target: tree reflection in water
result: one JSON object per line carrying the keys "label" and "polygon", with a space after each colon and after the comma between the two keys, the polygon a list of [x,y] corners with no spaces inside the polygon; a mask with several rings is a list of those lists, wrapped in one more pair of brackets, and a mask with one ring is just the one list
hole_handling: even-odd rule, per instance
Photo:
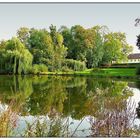
{"label": "tree reflection in water", "polygon": [[[35,137],[70,137],[81,136],[76,132],[80,131],[80,126],[83,124],[86,117],[90,115],[90,122],[91,128],[88,130],[92,133],[83,136],[97,137],[104,136],[111,137],[115,137],[132,136],[134,132],[134,129],[132,129],[132,121],[135,117],[135,106],[127,99],[134,95],[131,90],[128,86],[128,82],[123,81],[119,81],[112,79],[97,79],[86,77],[55,76],[23,76],[5,77],[0,78],[0,99],[2,104],[7,104],[11,108],[12,112],[17,112],[18,118],[32,116],[36,118],[32,123],[25,119],[27,126],[23,133],[18,132],[18,136]],[[73,124],[76,121],[80,121],[77,125]],[[85,133],[83,131],[88,128],[82,128],[81,132]],[[75,126],[71,131],[70,129],[72,125]],[[13,101],[12,107],[9,102]],[[71,122],[70,123],[70,118],[75,121]],[[20,108],[17,111],[17,107]],[[17,134],[12,134],[15,136]]]}

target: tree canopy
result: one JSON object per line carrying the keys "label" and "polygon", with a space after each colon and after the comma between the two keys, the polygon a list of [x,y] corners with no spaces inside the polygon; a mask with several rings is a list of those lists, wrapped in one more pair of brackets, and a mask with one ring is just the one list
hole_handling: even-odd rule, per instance
{"label": "tree canopy", "polygon": [[[2,40],[0,43],[0,72],[3,73],[23,74],[30,73],[35,70],[38,71],[41,69],[43,70],[56,71],[61,71],[65,70],[69,71],[74,70],[82,70],[87,68],[100,67],[101,65],[112,64],[113,61],[117,63],[127,59],[128,54],[132,51],[132,47],[127,42],[125,33],[117,32],[110,32],[107,26],[100,26],[98,25],[87,29],[79,25],[75,25],[70,28],[63,26],[57,30],[56,26],[52,25],[49,27],[49,31],[46,29],[39,29],[23,27],[17,30],[16,37],[12,37],[11,39],[7,40]],[[140,37],[138,37],[137,45],[140,46],[139,43]]]}
{"label": "tree canopy", "polygon": [[[2,60],[4,60],[1,63],[1,71],[2,71],[6,70],[5,71],[10,73],[19,74],[24,73],[25,75],[30,68],[32,64],[33,57],[31,53],[29,51],[24,45],[18,38],[13,37],[12,39],[7,41],[8,42],[1,42],[0,46],[3,46],[1,52],[0,51],[1,59]],[[3,45],[4,43],[4,47]]]}

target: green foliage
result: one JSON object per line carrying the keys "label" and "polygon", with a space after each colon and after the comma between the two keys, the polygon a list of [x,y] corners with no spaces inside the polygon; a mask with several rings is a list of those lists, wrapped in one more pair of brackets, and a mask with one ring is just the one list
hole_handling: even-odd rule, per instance
{"label": "green foliage", "polygon": [[73,72],[73,70],[69,68],[67,67],[69,66],[63,66],[62,68],[62,72]]}
{"label": "green foliage", "polygon": [[29,70],[32,65],[33,56],[32,55],[25,47],[18,38],[11,38],[13,39],[9,40],[5,43],[5,47],[3,49],[2,48],[0,52],[5,54],[1,54],[1,60],[3,61],[1,65],[1,71],[4,71],[16,74],[24,74],[28,73]]}
{"label": "green foliage", "polygon": [[53,46],[51,37],[47,31],[46,30],[42,30],[32,29],[30,31],[30,35],[28,39],[28,48],[34,57],[33,62],[33,64],[38,64],[42,63],[48,65],[49,65],[49,61],[52,57],[53,53]]}
{"label": "green foliage", "polygon": [[114,32],[116,33],[110,33],[105,36],[104,48],[104,52],[105,51],[103,56],[103,60],[102,64],[112,64],[112,62],[117,62],[117,63],[122,61],[123,59],[123,61],[127,60],[128,53],[129,54],[132,50],[132,46],[128,45],[126,41],[126,37],[124,33],[118,32]]}
{"label": "green foliage", "polygon": [[57,31],[55,26],[51,25],[50,28],[50,34],[52,39],[54,50],[53,48],[53,52],[51,62],[51,67],[50,71],[57,71],[62,69],[62,63],[65,58],[67,54],[67,46],[66,48],[63,44],[63,36],[58,32]]}
{"label": "green foliage", "polygon": [[93,44],[93,46],[87,49],[86,56],[87,62],[87,66],[88,68],[99,67],[102,61],[104,52],[103,43],[103,37],[105,37],[101,34],[104,34],[101,32],[104,32],[100,30],[105,27],[96,26],[92,28],[92,32],[94,32],[91,34],[94,34],[93,39],[94,40],[92,44]]}
{"label": "green foliage", "polygon": [[50,34],[47,30],[43,29],[42,30],[32,29],[30,31],[30,35],[28,39],[28,47],[30,51],[34,57],[33,62],[33,64],[43,64],[47,65],[48,69],[51,71],[61,70],[61,64],[63,60],[66,56],[67,52],[67,48],[63,46],[63,36],[59,33],[56,30],[55,26],[52,25],[50,28]]}
{"label": "green foliage", "polygon": [[[17,38],[15,37],[9,40],[0,42],[0,73],[21,74],[26,74],[30,72],[33,73],[37,73],[46,71],[58,72],[63,71],[67,72],[72,70],[77,71],[83,70],[87,68],[91,68],[98,67],[106,65],[110,65],[114,62],[120,63],[119,62],[127,60],[127,56],[132,50],[132,46],[128,45],[125,34],[120,32],[110,32],[106,26],[95,26],[91,28],[86,29],[79,25],[72,26],[70,29],[64,26],[62,26],[57,32],[56,26],[52,25],[49,27],[50,31],[48,31],[45,29],[38,29],[22,27],[17,31]],[[34,65],[32,69],[32,64]]]}
{"label": "green foliage", "polygon": [[30,72],[30,73],[35,74],[39,74],[41,72],[47,72],[48,70],[47,66],[43,64],[34,64],[31,69]]}
{"label": "green foliage", "polygon": [[32,68],[30,72],[30,73],[37,74],[39,73],[39,66],[36,64],[35,63],[32,67]]}
{"label": "green foliage", "polygon": [[17,36],[20,40],[21,42],[25,44],[25,46],[29,45],[27,44],[30,33],[28,32],[30,31],[29,28],[23,27],[21,27],[17,32]]}
{"label": "green foliage", "polygon": [[67,27],[63,26],[61,27],[59,31],[60,31],[64,38],[64,44],[68,49],[68,53],[67,58],[72,59],[83,61],[85,61],[88,68],[98,67],[101,65],[105,65],[112,64],[112,62],[119,62],[127,60],[128,53],[129,54],[132,50],[132,46],[128,45],[128,44],[126,41],[126,37],[124,33],[118,32],[113,32],[115,33],[109,32],[109,29],[105,26],[95,26],[91,28],[87,29],[86,29],[79,25],[76,25],[70,28],[69,30]]}
{"label": "green foliage", "polygon": [[140,75],[140,64],[138,67],[137,65],[136,71],[136,75]]}
{"label": "green foliage", "polygon": [[[1,97],[1,104],[8,105],[8,112],[7,110],[3,113],[1,113],[0,120],[0,135],[4,137],[6,136],[11,137],[21,136],[24,137],[60,137],[71,136],[71,133],[68,133],[68,128],[71,124],[71,119],[74,123],[76,122],[72,120],[77,120],[82,121],[82,119],[88,116],[95,116],[97,120],[104,116],[104,110],[111,112],[117,111],[118,115],[125,110],[125,112],[128,105],[128,99],[133,95],[131,90],[128,86],[128,81],[120,81],[107,78],[95,78],[85,77],[51,76],[49,77],[45,76],[1,76],[0,80],[1,90],[0,99]],[[24,121],[24,116],[32,116],[32,119],[25,119],[27,121],[27,125],[24,127],[21,126],[20,121],[21,116],[23,119],[22,124]],[[11,122],[15,125],[9,128],[11,130],[17,133],[12,135],[7,132],[9,132],[8,127]],[[13,101],[14,105],[9,104],[10,101]],[[15,94],[11,93],[11,86],[14,93]],[[78,128],[78,127],[74,125],[71,127]],[[14,121],[17,120],[17,122]]]}
{"label": "green foliage", "polygon": [[40,64],[39,67],[39,71],[42,72],[47,72],[48,70],[47,66],[43,64]]}
{"label": "green foliage", "polygon": [[68,68],[73,70],[76,71],[81,71],[86,69],[86,67],[85,62],[83,62],[71,59],[65,59],[64,63],[63,61],[63,66],[67,66]]}

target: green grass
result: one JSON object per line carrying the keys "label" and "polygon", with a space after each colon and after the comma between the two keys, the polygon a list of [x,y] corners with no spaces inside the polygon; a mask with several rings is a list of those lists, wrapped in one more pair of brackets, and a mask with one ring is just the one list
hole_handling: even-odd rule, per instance
{"label": "green grass", "polygon": [[66,72],[46,72],[40,74],[55,75],[80,75],[91,76],[106,77],[136,77],[136,68],[94,68],[92,69],[88,69],[84,71]]}

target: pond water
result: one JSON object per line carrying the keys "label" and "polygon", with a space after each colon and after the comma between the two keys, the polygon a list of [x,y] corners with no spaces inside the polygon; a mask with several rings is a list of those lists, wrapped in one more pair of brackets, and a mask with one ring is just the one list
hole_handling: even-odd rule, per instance
{"label": "pond water", "polygon": [[[2,130],[4,124],[1,123],[0,136],[35,137],[132,137],[130,136],[139,137],[140,135],[139,128],[140,120],[137,116],[136,108],[138,107],[138,103],[140,100],[140,81],[136,80],[119,79],[103,78],[83,77],[77,76],[78,77],[68,76],[0,76],[0,118],[2,118],[5,111],[9,114],[8,124],[9,128]],[[0,119],[1,121],[4,119]],[[8,133],[4,131],[8,131]]]}

